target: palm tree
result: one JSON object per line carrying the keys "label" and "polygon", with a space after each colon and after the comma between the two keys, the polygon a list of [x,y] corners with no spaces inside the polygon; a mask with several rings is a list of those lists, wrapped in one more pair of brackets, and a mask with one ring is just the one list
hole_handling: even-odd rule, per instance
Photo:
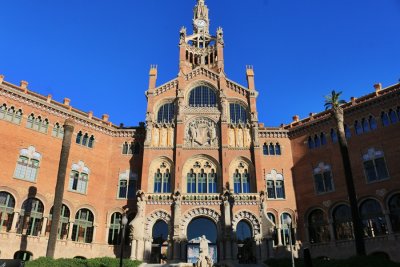
{"label": "palm tree", "polygon": [[67,167],[69,155],[71,144],[72,135],[74,130],[74,123],[72,119],[66,119],[64,125],[64,133],[63,137],[58,170],[57,179],[54,198],[52,220],[48,243],[46,257],[54,258],[56,243],[58,235],[58,231],[61,213],[65,181]]}
{"label": "palm tree", "polygon": [[343,100],[340,100],[340,96],[343,92],[336,92],[333,90],[330,95],[325,97],[325,105],[326,110],[330,108],[337,126],[338,134],[338,141],[340,148],[346,183],[349,199],[352,217],[353,228],[354,228],[355,243],[357,255],[361,256],[366,255],[365,245],[363,235],[363,228],[361,219],[359,213],[354,183],[349,154],[347,141],[345,136],[344,121],[344,112],[341,104],[347,103]]}

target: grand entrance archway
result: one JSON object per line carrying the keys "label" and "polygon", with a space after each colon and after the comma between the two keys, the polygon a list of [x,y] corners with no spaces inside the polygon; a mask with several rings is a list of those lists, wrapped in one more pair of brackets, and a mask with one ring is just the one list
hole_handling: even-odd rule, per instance
{"label": "grand entrance archway", "polygon": [[166,222],[162,220],[158,220],[154,225],[152,229],[152,240],[153,238],[152,245],[150,259],[151,264],[152,263],[159,263],[163,260],[167,260],[168,238],[168,226]]}
{"label": "grand entrance archway", "polygon": [[187,262],[196,263],[199,256],[199,238],[203,236],[208,240],[209,246],[209,255],[213,262],[217,262],[218,258],[217,247],[218,233],[216,224],[211,219],[204,217],[197,217],[192,220],[188,225],[187,230],[187,236],[188,240],[187,249]]}

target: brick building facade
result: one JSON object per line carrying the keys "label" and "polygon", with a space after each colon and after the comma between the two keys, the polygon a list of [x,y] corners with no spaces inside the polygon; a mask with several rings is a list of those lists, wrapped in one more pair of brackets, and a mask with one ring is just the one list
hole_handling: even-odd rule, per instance
{"label": "brick building facade", "polygon": [[[184,27],[180,32],[178,77],[157,87],[157,66],[151,66],[147,99],[146,122],[131,128],[113,125],[106,114],[100,119],[72,107],[68,98],[62,103],[30,91],[25,80],[18,86],[7,82],[0,75],[0,149],[1,153],[0,174],[0,244],[1,258],[45,256],[51,220],[52,205],[65,119],[71,118],[75,124],[68,166],[56,257],[93,257],[118,255],[122,214],[127,213],[129,220],[129,237],[124,254],[133,259],[153,261],[163,253],[172,261],[185,261],[189,258],[188,247],[192,242],[189,229],[192,222],[201,218],[216,228],[215,245],[219,261],[237,260],[237,254],[249,261],[285,256],[289,253],[291,236],[295,253],[304,246],[310,247],[313,256],[344,257],[353,254],[352,233],[339,149],[336,143],[333,120],[329,112],[314,114],[302,121],[296,116],[291,124],[279,127],[266,127],[258,121],[256,102],[257,94],[252,66],[246,68],[248,86],[243,86],[227,78],[224,71],[224,42],[222,29],[218,28],[215,36],[209,33],[208,9],[203,0],[198,0],[194,10],[193,34],[188,35]],[[384,252],[398,262],[400,220],[400,171],[397,162],[400,155],[398,130],[400,125],[399,84],[383,89],[378,84],[374,93],[344,104],[354,174],[365,230],[368,253]],[[155,226],[159,223],[167,225],[166,235],[155,236]],[[287,227],[287,217],[292,219],[292,227]]]}

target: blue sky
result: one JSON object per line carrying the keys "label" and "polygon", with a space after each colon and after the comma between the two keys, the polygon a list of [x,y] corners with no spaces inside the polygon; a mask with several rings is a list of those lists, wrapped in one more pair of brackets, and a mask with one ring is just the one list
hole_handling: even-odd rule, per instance
{"label": "blue sky", "polygon": [[[95,116],[101,116],[104,112],[110,114],[110,120],[116,124],[135,125],[144,120],[146,104],[144,93],[148,85],[149,64],[158,64],[158,85],[176,77],[178,70],[178,52],[179,28],[184,25],[191,31],[192,10],[196,0],[148,0],[144,1],[112,0],[10,0],[1,2],[0,73],[5,75],[7,81],[18,84],[20,80],[28,80],[30,89],[43,95],[52,94],[54,99],[61,101],[65,97],[71,98],[73,106],[84,111],[94,111]],[[397,83],[400,78],[400,0],[338,0],[334,1],[308,0],[253,0],[249,1],[229,0],[205,0],[210,9],[212,33],[219,26],[223,26],[225,43],[225,70],[229,78],[246,86],[245,65],[254,65],[257,91],[261,92],[258,99],[259,120],[267,125],[274,126],[290,122],[293,115],[298,114],[303,119],[311,112],[323,111],[323,97],[333,89],[344,91],[344,100],[372,92],[374,83],[381,82],[384,87]]]}

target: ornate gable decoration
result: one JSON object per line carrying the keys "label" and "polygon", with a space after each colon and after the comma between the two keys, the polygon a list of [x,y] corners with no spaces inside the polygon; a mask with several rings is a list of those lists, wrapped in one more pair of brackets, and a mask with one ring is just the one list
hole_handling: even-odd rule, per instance
{"label": "ornate gable decoration", "polygon": [[208,118],[196,118],[190,122],[186,125],[185,134],[185,147],[192,148],[218,148],[219,144],[219,133],[217,125],[214,121]]}

